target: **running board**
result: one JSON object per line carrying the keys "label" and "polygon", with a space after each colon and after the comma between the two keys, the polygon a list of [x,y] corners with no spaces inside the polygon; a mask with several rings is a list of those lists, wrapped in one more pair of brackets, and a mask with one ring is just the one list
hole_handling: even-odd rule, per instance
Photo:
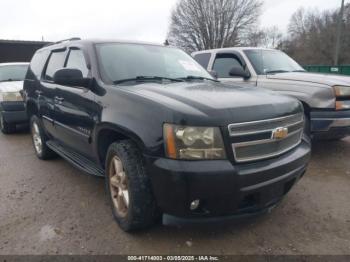
{"label": "running board", "polygon": [[76,167],[81,170],[90,175],[92,175],[100,177],[104,177],[104,170],[99,167],[94,163],[90,160],[72,150],[68,149],[65,148],[55,141],[50,140],[46,142],[46,143],[48,147],[59,155],[63,158],[68,161]]}

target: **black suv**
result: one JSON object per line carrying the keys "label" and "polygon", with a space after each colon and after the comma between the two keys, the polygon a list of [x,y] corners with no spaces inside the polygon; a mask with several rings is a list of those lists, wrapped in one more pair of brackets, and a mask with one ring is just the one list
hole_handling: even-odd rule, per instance
{"label": "black suv", "polygon": [[215,79],[187,54],[173,47],[149,44],[117,41],[91,41],[72,39],[45,47],[37,51],[33,58],[24,83],[24,96],[28,115],[30,119],[34,149],[39,159],[47,159],[57,154],[89,174],[106,177],[106,186],[114,216],[122,229],[127,231],[151,226],[160,216],[193,222],[228,218],[239,215],[259,213],[275,205],[305,173],[310,153],[310,146],[303,133],[304,122],[302,105],[297,100],[254,88],[226,86]]}

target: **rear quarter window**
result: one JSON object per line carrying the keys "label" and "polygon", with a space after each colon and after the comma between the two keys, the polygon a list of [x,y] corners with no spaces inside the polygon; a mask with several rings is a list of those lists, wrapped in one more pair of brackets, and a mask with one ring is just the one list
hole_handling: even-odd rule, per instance
{"label": "rear quarter window", "polygon": [[39,51],[35,53],[31,61],[30,66],[30,70],[38,79],[40,78],[44,67],[49,54],[49,51],[45,50],[43,51]]}

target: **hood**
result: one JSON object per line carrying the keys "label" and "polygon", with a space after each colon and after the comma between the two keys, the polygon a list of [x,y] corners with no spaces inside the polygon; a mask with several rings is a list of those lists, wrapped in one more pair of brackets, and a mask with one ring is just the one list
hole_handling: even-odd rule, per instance
{"label": "hood", "polygon": [[3,82],[0,82],[0,93],[3,92],[15,92],[19,91],[23,89],[23,81],[7,81]]}
{"label": "hood", "polygon": [[286,73],[280,73],[272,75],[267,75],[268,80],[269,79],[275,79],[284,80],[299,81],[313,83],[322,84],[330,86],[339,85],[350,86],[350,77],[348,76],[337,75],[329,74],[314,73],[304,72],[288,72]]}
{"label": "hood", "polygon": [[174,83],[165,85],[163,84],[149,83],[132,86],[123,87],[123,89],[153,101],[167,108],[172,112],[178,112],[177,116],[180,117],[179,121],[185,121],[187,115],[196,116],[201,119],[205,119],[206,124],[211,121],[216,120],[217,123],[226,123],[226,121],[230,123],[251,121],[278,117],[290,114],[294,114],[302,111],[301,104],[295,99],[288,97],[279,95],[274,92],[260,89],[253,87],[244,87],[228,85],[222,83],[200,82],[189,83]]}

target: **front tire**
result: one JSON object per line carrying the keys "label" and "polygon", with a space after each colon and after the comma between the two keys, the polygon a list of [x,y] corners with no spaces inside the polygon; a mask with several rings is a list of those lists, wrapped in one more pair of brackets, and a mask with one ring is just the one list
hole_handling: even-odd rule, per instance
{"label": "front tire", "polygon": [[0,129],[3,134],[11,134],[15,132],[16,130],[16,126],[15,124],[7,123],[3,117],[3,115],[0,111]]}
{"label": "front tire", "polygon": [[121,228],[127,232],[149,227],[155,223],[157,216],[156,202],[153,195],[149,178],[146,173],[144,161],[136,145],[131,140],[124,140],[111,144],[108,150],[106,160],[106,189],[112,208],[113,216]]}
{"label": "front tire", "polygon": [[33,115],[30,120],[30,126],[33,144],[36,155],[39,159],[44,160],[50,159],[54,157],[56,155],[46,144],[46,143],[48,139],[42,127],[41,122],[37,116]]}

